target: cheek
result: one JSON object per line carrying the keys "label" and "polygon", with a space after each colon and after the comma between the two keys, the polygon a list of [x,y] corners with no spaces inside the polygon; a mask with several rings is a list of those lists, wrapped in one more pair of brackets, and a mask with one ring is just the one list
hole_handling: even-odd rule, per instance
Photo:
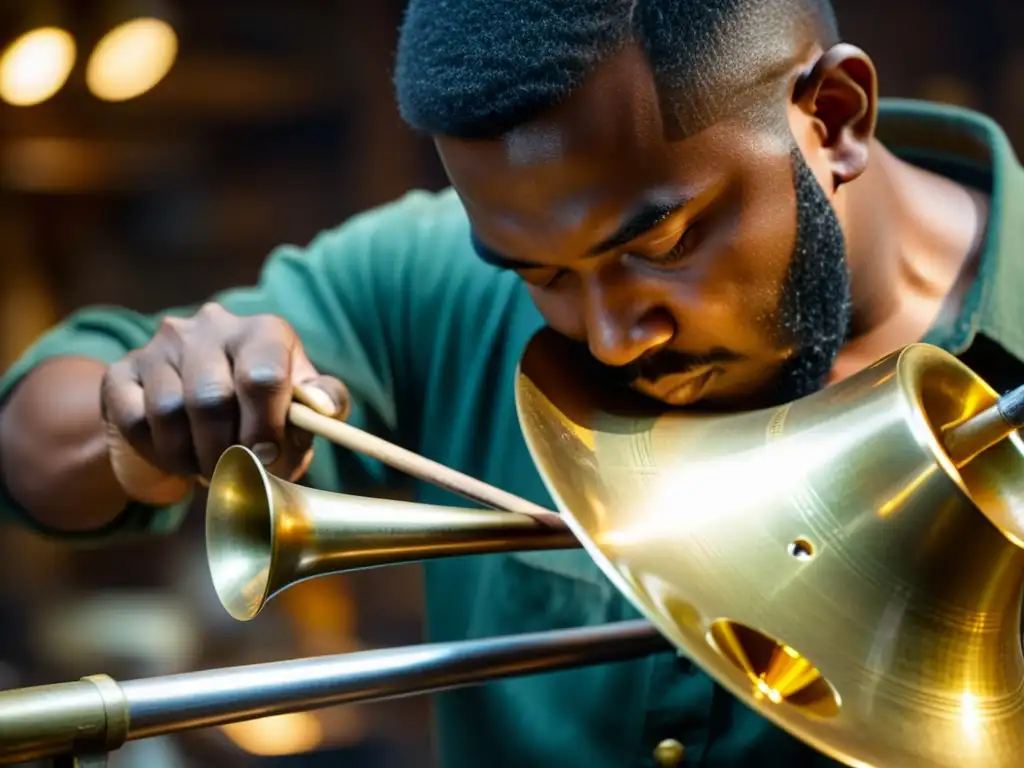
{"label": "cheek", "polygon": [[[764,345],[772,335],[771,324],[775,319],[785,283],[795,239],[795,200],[792,192],[779,194],[784,188],[777,173],[759,173],[752,176],[752,181],[739,187],[726,213],[719,222],[698,268],[687,271],[700,298],[690,306],[685,301],[676,305],[690,308],[691,313],[681,326],[728,338],[714,340],[750,353]],[[684,296],[681,285],[676,291],[676,300]]]}
{"label": "cheek", "polygon": [[528,290],[535,305],[547,323],[552,329],[569,338],[578,341],[586,341],[586,325],[580,302],[575,292],[561,292],[547,291],[528,284]]}

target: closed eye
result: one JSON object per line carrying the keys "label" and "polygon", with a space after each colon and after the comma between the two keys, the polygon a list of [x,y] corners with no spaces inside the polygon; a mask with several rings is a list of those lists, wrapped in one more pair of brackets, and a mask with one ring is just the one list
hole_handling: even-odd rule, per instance
{"label": "closed eye", "polygon": [[644,264],[651,267],[663,269],[672,267],[686,261],[699,246],[703,238],[704,232],[701,219],[693,222],[678,238],[670,248],[656,253],[634,251],[627,254],[626,258],[639,260]]}
{"label": "closed eye", "polygon": [[565,279],[571,275],[571,271],[559,268],[531,268],[518,270],[518,273],[523,280],[532,286],[543,289],[553,289],[558,287]]}

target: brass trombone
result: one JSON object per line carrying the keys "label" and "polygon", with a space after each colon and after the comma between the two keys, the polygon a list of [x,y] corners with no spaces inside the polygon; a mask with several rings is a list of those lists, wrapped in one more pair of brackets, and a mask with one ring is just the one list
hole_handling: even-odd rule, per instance
{"label": "brass trombone", "polygon": [[[211,483],[207,530],[211,573],[224,607],[238,619],[252,618],[273,595],[310,576],[448,555],[582,547],[612,583],[674,646],[741,701],[814,748],[848,766],[1017,767],[1024,750],[1024,661],[1019,630],[1024,584],[1024,446],[1015,430],[1024,422],[1023,391],[1001,397],[955,357],[927,344],[910,345],[834,386],[783,406],[742,413],[667,412],[593,383],[600,374],[584,354],[552,332],[543,330],[527,347],[515,385],[519,418],[531,455],[560,513],[559,520],[521,500],[499,499],[447,471],[440,484],[497,510],[472,510],[370,500],[313,491],[268,476],[249,451],[235,447],[224,456]],[[376,443],[363,451],[429,480],[435,469]],[[326,428],[299,408],[298,420],[344,443],[358,450],[365,437],[346,426]]]}
{"label": "brass trombone", "polygon": [[685,655],[740,701],[815,749],[846,765],[864,767],[1017,768],[1024,750],[1024,658],[1019,631],[1024,590],[1024,443],[1015,431],[1024,421],[1024,388],[1002,397],[953,356],[926,344],[911,345],[828,389],[779,407],[734,414],[666,412],[594,385],[596,373],[586,355],[550,331],[542,331],[528,346],[515,384],[520,423],[533,460],[559,510],[553,513],[294,405],[291,421],[476,501],[488,509],[436,507],[318,492],[269,476],[250,452],[237,446],[224,455],[211,482],[207,514],[208,555],[216,591],[231,616],[248,620],[284,588],[317,575],[443,556],[580,547],[649,622],[454,644],[433,657],[434,646],[375,652],[373,658],[338,660],[331,674],[311,663],[287,691],[262,685],[281,674],[247,676],[246,668],[192,673],[200,693],[183,697],[177,677],[116,684],[107,677],[0,694],[0,756],[112,749],[126,739],[335,702],[378,697],[375,688],[360,688],[359,670],[369,671],[381,694],[433,690],[500,677],[674,650]]}

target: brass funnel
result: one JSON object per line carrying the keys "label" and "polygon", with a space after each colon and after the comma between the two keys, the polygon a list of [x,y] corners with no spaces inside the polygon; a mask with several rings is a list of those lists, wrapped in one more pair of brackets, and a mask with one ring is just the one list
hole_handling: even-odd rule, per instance
{"label": "brass funnel", "polygon": [[588,360],[554,333],[542,330],[525,351],[517,381],[517,404],[528,447],[565,521],[608,578],[678,649],[745,704],[822,753],[851,766],[886,768],[1016,768],[1024,762],[1024,662],[1020,633],[1024,570],[1024,448],[1017,433],[987,448],[958,470],[942,448],[942,431],[993,405],[997,393],[955,358],[928,344],[907,347],[843,382],[782,407],[729,415],[655,410],[635,400],[599,395]]}
{"label": "brass funnel", "polygon": [[324,492],[287,482],[267,473],[253,453],[243,446],[232,446],[221,456],[210,483],[206,520],[207,557],[215,590],[227,613],[242,622],[254,618],[275,594],[306,579],[353,570],[451,556],[513,551],[575,548],[580,545],[564,526],[552,526],[523,513],[437,506]]}

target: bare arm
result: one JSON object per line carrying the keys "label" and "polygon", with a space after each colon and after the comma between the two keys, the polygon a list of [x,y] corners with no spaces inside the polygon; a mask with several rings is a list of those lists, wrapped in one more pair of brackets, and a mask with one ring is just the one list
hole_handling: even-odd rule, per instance
{"label": "bare arm", "polygon": [[0,479],[8,493],[40,523],[49,528],[71,532],[98,529],[111,522],[124,510],[128,500],[113,474],[100,413],[100,388],[107,366],[95,360],[77,357],[58,357],[44,363],[27,375],[0,408]]}

